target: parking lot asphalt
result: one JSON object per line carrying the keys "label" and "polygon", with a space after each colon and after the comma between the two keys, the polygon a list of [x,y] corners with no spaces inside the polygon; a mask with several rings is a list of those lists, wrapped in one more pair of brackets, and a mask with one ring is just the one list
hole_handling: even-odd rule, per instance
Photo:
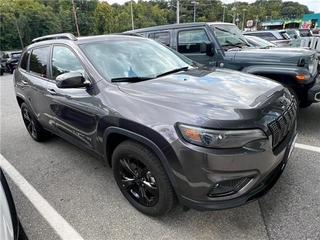
{"label": "parking lot asphalt", "polygon": [[[262,239],[320,239],[320,153],[299,148],[295,148],[284,172],[279,181],[269,193],[259,200],[241,207],[221,211],[207,212],[200,212],[192,210],[186,212],[178,205],[166,216],[159,218],[148,217],[138,212],[127,202],[118,189],[112,175],[111,169],[80,149],[59,138],[55,137],[44,143],[38,143],[32,140],[28,134],[23,124],[13,90],[12,75],[6,74],[0,78],[1,108],[1,153],[8,161],[69,224],[74,229],[85,239],[93,240],[110,239]],[[16,205],[18,213],[29,239],[60,239],[61,235],[56,232],[52,226],[12,180],[7,177]],[[315,104],[308,108],[299,111],[298,127],[299,135],[296,143],[320,147],[320,104]]]}

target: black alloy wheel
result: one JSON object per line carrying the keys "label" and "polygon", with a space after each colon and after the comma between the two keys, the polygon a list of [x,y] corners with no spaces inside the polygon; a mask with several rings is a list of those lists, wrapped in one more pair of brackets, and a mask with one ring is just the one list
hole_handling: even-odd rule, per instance
{"label": "black alloy wheel", "polygon": [[112,164],[114,176],[118,186],[126,198],[132,205],[145,214],[153,216],[159,216],[167,213],[172,208],[174,201],[174,192],[168,177],[163,167],[161,162],[154,153],[144,146],[132,140],[127,140],[119,145],[115,150],[112,157]]}
{"label": "black alloy wheel", "polygon": [[36,141],[40,142],[46,140],[50,135],[50,133],[44,129],[33,115],[30,110],[26,103],[22,103],[21,108],[21,112],[23,120],[28,132],[32,138]]}
{"label": "black alloy wheel", "polygon": [[132,197],[135,200],[142,205],[147,207],[151,207],[155,205],[158,201],[159,195],[159,191],[157,187],[155,178],[149,169],[140,161],[131,156],[131,158],[125,159],[120,159],[119,174],[121,177],[122,186]]}
{"label": "black alloy wheel", "polygon": [[22,112],[23,120],[27,129],[29,133],[34,139],[37,138],[37,132],[35,126],[35,124],[27,108],[23,108]]}

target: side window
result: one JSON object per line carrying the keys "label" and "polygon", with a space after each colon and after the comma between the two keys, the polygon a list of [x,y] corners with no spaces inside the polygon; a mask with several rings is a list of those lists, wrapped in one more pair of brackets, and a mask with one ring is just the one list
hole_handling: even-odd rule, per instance
{"label": "side window", "polygon": [[170,33],[168,32],[158,32],[156,33],[150,33],[148,36],[148,38],[154,39],[154,40],[167,46],[171,45],[170,44]]}
{"label": "side window", "polygon": [[71,72],[79,72],[83,74],[84,76],[84,69],[78,59],[75,55],[69,48],[62,46],[54,46],[53,51],[52,67],[52,71],[53,79],[56,79],[56,77],[64,73]]}
{"label": "side window", "polygon": [[261,37],[267,40],[270,41],[276,40],[276,38],[273,34],[269,32],[265,32],[264,34],[263,32],[263,37]]}
{"label": "side window", "polygon": [[30,59],[30,64],[29,69],[31,74],[32,73],[38,75],[45,78],[47,77],[47,65],[49,53],[50,48],[48,47],[44,47],[42,48],[34,49],[31,54]]}
{"label": "side window", "polygon": [[178,52],[183,53],[200,53],[200,43],[204,42],[205,41],[209,41],[208,37],[204,29],[197,29],[195,30],[188,30],[180,31],[178,34]]}
{"label": "side window", "polygon": [[27,70],[28,63],[29,61],[30,51],[26,52],[25,52],[21,60],[20,67],[25,70]]}

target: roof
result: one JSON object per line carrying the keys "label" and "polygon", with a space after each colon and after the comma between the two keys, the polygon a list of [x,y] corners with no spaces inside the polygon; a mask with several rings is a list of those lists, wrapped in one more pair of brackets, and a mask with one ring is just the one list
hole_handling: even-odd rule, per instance
{"label": "roof", "polygon": [[126,31],[125,33],[131,33],[129,32],[136,33],[150,31],[154,31],[159,30],[166,29],[184,28],[193,27],[197,27],[207,25],[215,24],[234,25],[233,23],[217,22],[195,22],[193,23],[183,23],[177,24],[163,25],[151,27],[139,29]]}
{"label": "roof", "polygon": [[111,39],[114,40],[118,40],[128,38],[135,38],[139,37],[134,35],[136,34],[118,34],[102,35],[88,36],[80,37],[76,37],[72,34],[68,33],[58,33],[60,34],[47,35],[33,39],[31,44],[32,46],[39,45],[57,43],[67,43],[65,42],[79,44],[91,42]]}

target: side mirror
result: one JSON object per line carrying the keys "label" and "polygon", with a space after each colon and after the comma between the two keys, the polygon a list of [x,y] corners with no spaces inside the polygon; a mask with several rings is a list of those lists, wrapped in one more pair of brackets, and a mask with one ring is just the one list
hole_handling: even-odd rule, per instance
{"label": "side mirror", "polygon": [[211,42],[207,41],[200,43],[200,51],[201,53],[205,53],[209,56],[213,56],[214,55],[213,46]]}
{"label": "side mirror", "polygon": [[77,72],[69,72],[60,75],[56,77],[56,84],[58,88],[77,88],[90,86],[90,83],[86,82],[85,78],[83,77],[81,73]]}

